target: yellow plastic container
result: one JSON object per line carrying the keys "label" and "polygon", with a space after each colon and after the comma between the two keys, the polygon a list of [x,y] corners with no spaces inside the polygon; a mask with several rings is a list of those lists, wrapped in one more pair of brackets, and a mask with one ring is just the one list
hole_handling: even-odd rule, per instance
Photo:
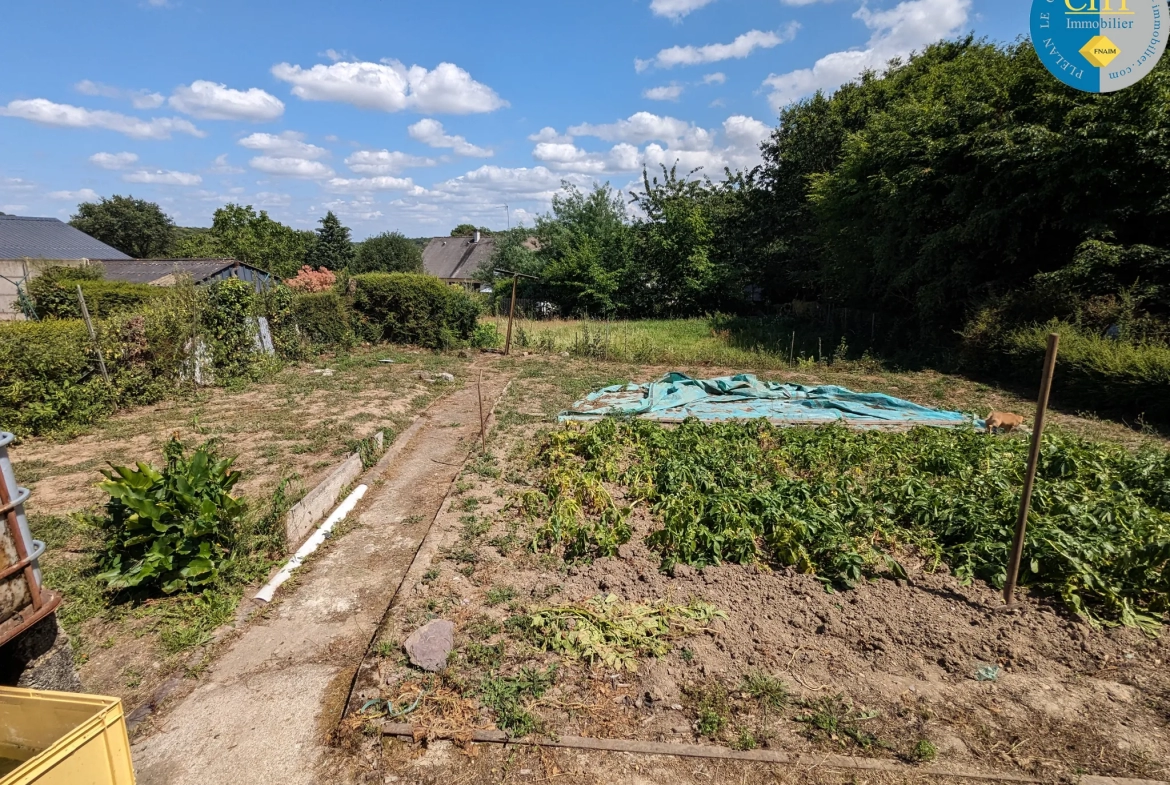
{"label": "yellow plastic container", "polygon": [[131,760],[129,743],[121,701],[111,697],[0,687],[0,785],[133,785],[135,781]]}

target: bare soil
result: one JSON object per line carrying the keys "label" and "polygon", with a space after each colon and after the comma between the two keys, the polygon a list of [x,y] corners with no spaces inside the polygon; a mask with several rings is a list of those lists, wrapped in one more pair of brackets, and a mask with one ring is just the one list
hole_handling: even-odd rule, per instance
{"label": "bare soil", "polygon": [[[642,541],[653,525],[645,510],[634,515],[634,539],[613,558],[573,566],[528,548],[532,531],[510,502],[536,475],[529,461],[540,431],[553,427],[548,416],[606,375],[620,376],[624,368],[530,358],[517,363],[518,380],[501,406],[500,423],[488,444],[492,458],[471,463],[437,520],[442,545],[422,580],[403,589],[367,658],[351,707],[371,698],[393,697],[429,681],[403,658],[398,643],[429,618],[444,617],[456,622],[456,649],[440,684],[408,720],[432,729],[491,727],[496,717],[476,701],[483,680],[516,674],[523,667],[559,666],[555,687],[528,706],[550,734],[767,747],[805,754],[829,753],[915,761],[925,740],[935,748],[938,763],[1025,774],[1047,781],[1071,781],[1081,774],[1170,779],[1170,643],[1129,628],[1095,629],[1037,598],[1024,597],[1021,611],[1002,613],[998,592],[982,582],[964,587],[943,568],[929,573],[912,555],[904,561],[911,579],[869,581],[848,592],[829,593],[815,577],[784,570],[727,565],[699,570],[681,567],[668,576]],[[436,746],[441,753],[366,736],[350,738],[346,759],[362,782],[535,782],[553,778],[563,782],[834,781],[835,775],[757,765],[677,761],[617,755]],[[530,608],[576,602],[607,593],[626,601],[708,601],[728,614],[705,631],[679,641],[665,658],[642,661],[635,675],[539,652],[504,624],[510,616]],[[743,690],[748,674],[768,675],[787,684],[789,698],[784,708],[767,710]],[[1064,414],[1060,424],[1081,433],[1118,427]],[[700,730],[700,711],[712,708],[725,719],[721,728]],[[827,713],[840,722],[835,730],[820,732],[810,719]],[[484,646],[502,646],[499,663],[483,663]],[[353,733],[373,727],[359,717],[348,726]],[[1011,396],[995,390],[986,397],[1012,402]],[[859,389],[899,390],[877,383]]]}

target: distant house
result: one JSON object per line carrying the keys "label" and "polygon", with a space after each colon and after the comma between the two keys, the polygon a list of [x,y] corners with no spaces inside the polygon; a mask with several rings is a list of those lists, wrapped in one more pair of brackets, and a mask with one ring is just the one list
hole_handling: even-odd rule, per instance
{"label": "distant house", "polygon": [[270,274],[259,269],[233,259],[153,259],[149,260],[101,260],[106,279],[163,286],[175,285],[177,276],[189,275],[198,286],[233,277],[252,283],[258,291],[267,287],[273,280]]}
{"label": "distant house", "polygon": [[441,279],[450,285],[458,285],[475,292],[480,286],[472,277],[476,270],[490,261],[496,251],[496,241],[490,237],[483,237],[478,232],[473,237],[439,237],[431,239],[423,251],[423,263],[425,272]]}
{"label": "distant house", "polygon": [[18,289],[49,266],[83,266],[94,260],[130,260],[131,257],[55,218],[0,215],[0,321],[23,318],[17,302]]}

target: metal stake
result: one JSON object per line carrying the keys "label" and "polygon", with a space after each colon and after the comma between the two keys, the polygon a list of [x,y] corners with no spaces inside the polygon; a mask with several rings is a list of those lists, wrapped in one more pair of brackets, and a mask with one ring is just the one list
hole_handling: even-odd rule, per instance
{"label": "metal stake", "polygon": [[479,415],[481,438],[481,445],[483,453],[486,454],[486,440],[485,423],[483,411],[482,386],[482,371],[478,373],[477,388],[477,397],[479,405]]}
{"label": "metal stake", "polygon": [[1053,333],[1048,336],[1047,350],[1040,389],[1020,508],[1004,590],[1004,601],[1006,606],[1012,606],[1020,568],[1025,540],[1026,528],[1041,446],[1041,441],[1059,344],[1059,334]]}
{"label": "metal stake", "polygon": [[97,339],[96,333],[91,320],[80,284],[76,286],[81,311],[96,353],[102,375],[107,385],[111,384],[109,375],[105,364],[100,345]]}

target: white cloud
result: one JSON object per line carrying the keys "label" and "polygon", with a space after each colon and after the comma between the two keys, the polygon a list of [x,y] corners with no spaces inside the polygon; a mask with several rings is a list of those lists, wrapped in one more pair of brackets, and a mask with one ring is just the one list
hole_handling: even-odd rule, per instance
{"label": "white cloud", "polygon": [[292,201],[292,196],[283,192],[257,192],[250,201],[256,206],[263,207],[286,207],[291,205]]}
{"label": "white cloud", "polygon": [[304,141],[304,134],[293,131],[285,131],[279,134],[254,133],[239,140],[238,144],[246,148],[266,153],[276,157],[287,157],[309,159],[315,160],[329,155],[329,150]]}
{"label": "white cloud", "polygon": [[694,11],[704,7],[716,0],[652,0],[650,7],[652,12],[656,15],[678,20]]}
{"label": "white cloud", "polygon": [[173,133],[184,133],[201,138],[206,135],[188,121],[180,118],[154,118],[147,120],[103,110],[90,110],[66,104],[58,104],[42,98],[26,100],[13,100],[0,109],[0,116],[15,117],[50,126],[77,128],[97,128],[114,131],[138,139],[169,139]]}
{"label": "white cloud", "polygon": [[716,84],[721,85],[727,82],[727,76],[721,72],[716,72],[703,76],[702,83],[706,85]]}
{"label": "white cloud", "polygon": [[258,88],[253,88],[243,91],[228,88],[226,85],[198,79],[188,86],[184,85],[176,88],[169,100],[170,106],[179,111],[201,119],[220,120],[240,120],[256,122],[273,121],[284,113],[284,104],[277,98]]}
{"label": "white cloud", "polygon": [[437,162],[433,159],[407,154],[402,152],[383,150],[378,151],[368,150],[362,150],[354,153],[345,159],[345,163],[353,172],[361,174],[382,175],[396,174],[408,168],[435,166]]}
{"label": "white cloud", "polygon": [[468,142],[464,137],[446,134],[442,123],[428,117],[408,127],[409,135],[416,140],[435,148],[449,148],[459,155],[471,157],[491,157],[494,153],[489,149],[479,147]]}
{"label": "white cloud", "polygon": [[334,172],[329,166],[318,161],[297,157],[266,156],[256,156],[249,161],[249,165],[256,170],[272,175],[308,179],[325,179],[333,176]]}
{"label": "white cloud", "polygon": [[737,115],[728,118],[723,124],[724,134],[733,147],[739,150],[758,149],[761,143],[771,135],[773,129],[764,123],[753,118],[741,115]]}
{"label": "white cloud", "polygon": [[96,192],[88,188],[83,188],[76,191],[54,191],[46,194],[48,199],[83,202],[90,201],[97,201],[100,197]]}
{"label": "white cloud", "polygon": [[643,92],[643,97],[650,100],[665,101],[677,101],[684,91],[684,86],[677,83],[670,83],[672,84],[648,89]]}
{"label": "white cloud", "polygon": [[626,143],[620,143],[607,152],[594,153],[588,152],[570,143],[538,143],[534,149],[533,157],[556,171],[589,174],[599,174],[636,171],[642,169],[642,160],[640,152],[637,147]]}
{"label": "white cloud", "polygon": [[216,174],[239,174],[244,172],[244,170],[231,164],[228,160],[228,154],[225,153],[218,156],[214,159],[213,165],[210,171]]}
{"label": "white cloud", "polygon": [[29,181],[19,178],[4,177],[0,181],[0,189],[9,190],[19,190],[26,191],[35,189],[36,185]]}
{"label": "white cloud", "polygon": [[779,32],[752,30],[737,37],[733,42],[726,44],[713,44],[699,47],[693,46],[676,46],[661,50],[653,60],[635,60],[637,71],[644,71],[653,65],[665,69],[683,66],[712,63],[730,59],[742,59],[748,57],[757,49],[770,49],[793,39],[799,27],[799,23],[791,22],[785,29]]}
{"label": "white cloud", "polygon": [[358,222],[376,220],[383,217],[383,213],[375,208],[374,203],[368,198],[359,198],[349,201],[341,199],[325,202],[323,206],[328,210],[332,211],[339,217],[352,222]]}
{"label": "white cloud", "polygon": [[330,190],[349,193],[390,190],[399,191],[415,191],[417,187],[411,178],[399,178],[388,176],[378,176],[362,178],[332,178],[326,184]]}
{"label": "white cloud", "polygon": [[770,76],[763,83],[772,89],[770,101],[777,109],[792,101],[821,89],[832,90],[855,78],[867,69],[880,69],[892,58],[905,57],[914,51],[960,30],[968,22],[971,0],[905,0],[891,9],[873,12],[864,3],[854,15],[873,32],[865,48],[834,52],[819,59],[812,67]]}
{"label": "white cloud", "polygon": [[805,6],[814,4],[820,2],[833,2],[833,0],[780,0],[782,4],[790,6]]}
{"label": "white cloud", "polygon": [[75,89],[82,94],[130,101],[135,109],[152,109],[157,108],[165,102],[165,98],[161,94],[145,90],[127,90],[87,80],[83,80],[75,85]]}
{"label": "white cloud", "polygon": [[23,204],[0,204],[0,212],[8,214],[14,214],[22,212],[26,210],[28,206]]}
{"label": "white cloud", "polygon": [[606,141],[631,143],[636,145],[651,141],[662,141],[674,144],[682,143],[691,148],[709,146],[710,140],[709,132],[689,122],[670,117],[659,116],[648,112],[638,112],[627,119],[608,124],[596,125],[587,123],[568,128],[568,133],[573,136],[593,136]]}
{"label": "white cloud", "polygon": [[126,182],[134,183],[162,185],[195,186],[203,183],[200,175],[178,171],[177,170],[141,170],[123,175],[122,179]]}
{"label": "white cloud", "polygon": [[464,114],[490,112],[509,105],[488,86],[474,81],[468,72],[451,63],[441,63],[432,70],[417,66],[407,67],[394,59],[381,62],[336,62],[331,65],[318,64],[307,69],[285,63],[278,64],[271,69],[275,77],[293,85],[292,94],[304,100],[335,101],[347,103],[363,108],[394,112],[411,109],[426,113]]}
{"label": "white cloud", "polygon": [[128,152],[115,153],[99,152],[89,157],[90,162],[104,169],[113,170],[117,170],[125,168],[137,162],[139,158],[136,154]]}
{"label": "white cloud", "polygon": [[535,142],[572,142],[572,136],[559,134],[554,127],[544,127],[538,132],[528,136],[529,140]]}
{"label": "white cloud", "polygon": [[460,202],[485,202],[499,204],[501,195],[544,202],[551,200],[552,195],[561,190],[562,178],[585,186],[592,180],[588,177],[560,175],[543,166],[512,168],[486,165],[463,175],[435,185],[433,191]]}

